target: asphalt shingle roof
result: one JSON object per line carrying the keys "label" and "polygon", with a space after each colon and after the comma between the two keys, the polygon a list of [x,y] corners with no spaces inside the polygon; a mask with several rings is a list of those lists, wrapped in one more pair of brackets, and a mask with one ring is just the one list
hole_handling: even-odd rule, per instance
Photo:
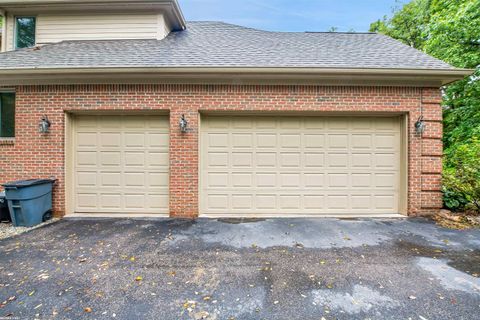
{"label": "asphalt shingle roof", "polygon": [[68,41],[42,46],[39,50],[25,49],[0,54],[0,68],[93,68],[116,67],[267,67],[356,68],[431,69],[455,69],[449,65],[384,35],[372,33],[346,33],[272,32],[253,29],[220,22],[188,22],[186,30],[173,32],[162,40],[117,40],[95,41]]}

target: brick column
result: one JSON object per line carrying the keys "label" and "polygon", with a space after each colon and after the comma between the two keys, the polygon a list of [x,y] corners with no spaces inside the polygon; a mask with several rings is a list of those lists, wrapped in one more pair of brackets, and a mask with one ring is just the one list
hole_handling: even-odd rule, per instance
{"label": "brick column", "polygon": [[[196,108],[181,106],[173,106],[170,111],[170,203],[170,216],[180,218],[196,218],[198,215],[198,144],[199,139],[198,134],[198,123],[199,115]],[[179,126],[179,121],[183,113],[188,123],[187,133],[182,133]]]}
{"label": "brick column", "polygon": [[442,139],[443,130],[441,100],[441,95],[439,89],[429,88],[424,88],[422,94],[422,107],[423,115],[426,125],[426,129],[422,136],[421,163],[421,205],[419,214],[424,215],[433,214],[443,207],[441,188],[442,184],[441,180],[443,148]]}

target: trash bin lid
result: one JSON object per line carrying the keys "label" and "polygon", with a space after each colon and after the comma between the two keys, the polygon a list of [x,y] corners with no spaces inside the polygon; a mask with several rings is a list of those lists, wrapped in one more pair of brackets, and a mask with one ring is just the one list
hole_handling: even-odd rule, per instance
{"label": "trash bin lid", "polygon": [[3,187],[8,188],[20,188],[43,184],[52,183],[56,181],[52,179],[29,179],[27,180],[20,180],[7,183],[2,185]]}

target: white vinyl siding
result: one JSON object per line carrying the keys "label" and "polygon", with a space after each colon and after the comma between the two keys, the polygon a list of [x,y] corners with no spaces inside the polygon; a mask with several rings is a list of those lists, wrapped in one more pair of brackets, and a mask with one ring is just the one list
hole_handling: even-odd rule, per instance
{"label": "white vinyl siding", "polygon": [[107,40],[130,39],[160,39],[165,36],[165,32],[159,32],[159,30],[164,30],[164,20],[157,14],[113,14],[65,15],[67,14],[57,15],[45,14],[38,16],[37,27],[37,43],[53,43],[65,40]]}
{"label": "white vinyl siding", "polygon": [[[57,14],[43,14],[33,15],[37,18],[36,25],[36,44],[42,44],[55,43],[68,40],[109,40],[132,39],[162,39],[169,34],[170,29],[162,13],[136,13],[122,14],[118,13],[86,14],[77,14],[59,13]],[[15,16],[10,13],[7,17],[6,51],[14,50],[14,24]]]}

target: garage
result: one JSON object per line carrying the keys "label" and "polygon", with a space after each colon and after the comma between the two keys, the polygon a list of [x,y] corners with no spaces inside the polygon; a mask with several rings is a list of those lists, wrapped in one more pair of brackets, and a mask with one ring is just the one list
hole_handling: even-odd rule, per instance
{"label": "garage", "polygon": [[73,142],[74,148],[71,161],[73,165],[72,190],[74,202],[73,209],[75,213],[138,213],[169,214],[169,120],[167,116],[137,115],[133,116],[117,115],[78,115],[73,118]]}
{"label": "garage", "polygon": [[405,185],[405,172],[402,148],[401,117],[358,117],[324,117],[310,116],[306,117],[238,116],[219,116],[209,115],[201,118],[200,175],[200,213],[209,216],[289,216],[308,215],[347,216],[356,215],[381,216],[401,213],[405,204],[402,200],[404,193],[401,186]]}

